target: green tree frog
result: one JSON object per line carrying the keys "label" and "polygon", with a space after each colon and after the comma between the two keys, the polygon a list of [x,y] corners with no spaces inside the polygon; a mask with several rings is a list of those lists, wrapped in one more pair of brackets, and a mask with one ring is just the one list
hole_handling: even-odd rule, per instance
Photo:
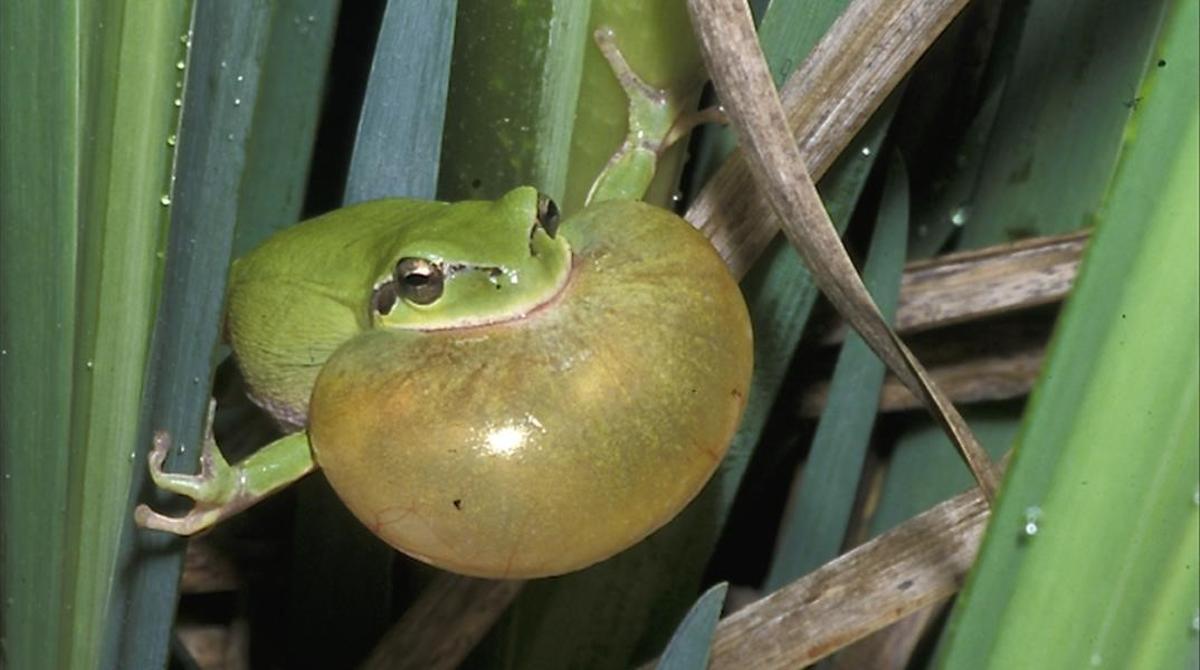
{"label": "green tree frog", "polygon": [[198,476],[163,472],[169,436],[158,434],[148,462],[156,485],[196,500],[186,516],[169,518],[141,504],[135,512],[139,525],[185,535],[202,530],[320,467],[350,511],[383,540],[413,557],[458,573],[495,578],[544,577],[583,568],[625,549],[667,522],[700,491],[724,455],[744,408],[752,366],[752,342],[748,314],[737,284],[704,236],[675,214],[637,201],[653,174],[653,160],[670,141],[680,115],[667,96],[648,87],[629,70],[606,32],[597,39],[631,99],[629,137],[594,186],[588,206],[560,221],[554,203],[531,187],[518,187],[497,200],[444,203],[392,198],[340,209],[277,234],[232,267],[224,328],[255,401],[293,431],[231,467],[208,435]]}

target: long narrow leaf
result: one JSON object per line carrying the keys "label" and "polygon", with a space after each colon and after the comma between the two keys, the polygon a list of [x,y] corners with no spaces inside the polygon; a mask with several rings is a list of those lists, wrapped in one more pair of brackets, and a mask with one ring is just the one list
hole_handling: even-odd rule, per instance
{"label": "long narrow leaf", "polygon": [[174,153],[166,138],[176,130],[179,70],[177,63],[186,57],[186,34],[191,10],[187,3],[161,3],[135,9],[131,3],[114,0],[81,7],[82,71],[78,84],[83,95],[80,133],[76,138],[82,147],[78,172],[82,205],[79,212],[78,269],[74,372],[72,382],[70,484],[67,502],[69,527],[64,568],[69,576],[66,598],[59,613],[70,638],[59,642],[67,648],[66,667],[89,667],[102,655],[122,529],[127,521],[130,480],[141,464],[136,462],[141,399],[161,269],[160,252],[168,213]]}
{"label": "long narrow leaf", "polygon": [[943,662],[946,667],[1185,667],[1196,660],[1195,607],[1200,595],[1197,540],[1200,514],[1196,499],[1200,435],[1200,297],[1197,293],[1200,203],[1200,90],[1196,26],[1200,18],[1200,2],[1179,0],[1173,6],[1130,128],[1124,152],[1072,299],[1066,305],[1041,382],[1033,396],[1002,498],[996,510],[979,561],[956,612]]}
{"label": "long narrow leaf", "polygon": [[239,202],[233,252],[234,258],[241,257],[271,234],[296,222],[301,214],[312,156],[322,98],[340,4],[326,0],[277,0],[269,4],[269,39],[262,54],[251,131],[245,139],[245,163],[242,188],[238,195]]}
{"label": "long narrow leaf", "polygon": [[[834,371],[827,403],[812,443],[812,448],[786,507],[780,535],[764,585],[765,590],[772,591],[800,577],[837,556],[844,541],[873,427],[885,371],[883,364],[856,334],[847,337]],[[909,212],[908,180],[902,159],[897,155],[890,165],[876,226],[862,275],[886,320],[890,319],[896,308],[904,262]]]}
{"label": "long narrow leaf", "polygon": [[728,585],[723,582],[710,588],[700,597],[689,611],[673,635],[657,665],[657,670],[690,670],[707,666],[714,631],[724,603]]}
{"label": "long narrow leaf", "polygon": [[1131,3],[1104,0],[1034,0],[1027,5],[1023,29],[984,157],[978,188],[959,216],[963,229],[960,248],[976,248],[1024,237],[1064,233],[1090,224],[1111,181],[1122,139],[1122,128],[1138,103],[1138,84],[1166,4],[1165,0]]}
{"label": "long narrow leaf", "polygon": [[[226,272],[238,218],[255,217],[242,231],[280,226],[280,217],[295,219],[306,171],[290,164],[272,173],[261,168],[273,159],[284,165],[294,155],[307,156],[312,144],[315,104],[291,100],[290,105],[310,111],[292,116],[289,123],[279,124],[270,118],[270,110],[281,105],[281,94],[318,90],[323,72],[319,67],[293,73],[282,72],[271,54],[310,37],[316,41],[307,57],[322,63],[327,54],[331,22],[324,13],[308,14],[302,30],[286,33],[280,26],[296,26],[294,12],[306,10],[305,0],[266,5],[246,3],[207,3],[198,8],[193,29],[184,38],[193,55],[184,63],[188,77],[183,91],[184,121],[178,137],[173,134],[164,144],[178,147],[179,155],[164,283],[146,391],[138,473],[142,473],[151,430],[166,430],[174,436],[178,447],[167,467],[184,472],[195,471],[201,426],[215,357]],[[134,529],[129,516],[124,530],[120,577],[109,611],[110,628],[104,663],[110,667],[151,667],[163,664],[172,627],[183,542],[176,538]],[[158,494],[155,505],[168,505],[166,497]],[[140,501],[143,487],[135,487],[133,497]],[[246,234],[243,243],[257,235]]]}
{"label": "long narrow leaf", "polygon": [[584,48],[591,39],[586,33],[591,2],[538,0],[513,7],[503,3],[467,3],[461,8],[457,21],[443,152],[446,164],[439,179],[439,196],[447,200],[496,198],[516,186],[530,184],[562,202],[565,193],[572,124],[578,98]]}
{"label": "long narrow leaf", "polygon": [[[376,43],[366,93],[360,113],[344,196],[344,204],[385,197],[433,198],[438,173],[456,3],[439,3],[432,9],[421,4],[392,0],[386,6]],[[322,477],[312,477],[300,484],[294,548],[305,560],[296,563],[292,572],[291,627],[296,633],[290,651],[294,664],[344,668],[363,659],[386,629],[392,617],[392,570],[396,552],[357,521]]]}
{"label": "long narrow leaf", "polygon": [[57,613],[65,589],[67,470],[74,343],[77,223],[80,200],[75,177],[79,158],[79,18],[74,2],[5,3],[0,3],[0,44],[26,58],[0,58],[0,222],[0,522],[0,637],[3,641],[2,662],[9,667],[54,668],[65,666],[62,623]]}

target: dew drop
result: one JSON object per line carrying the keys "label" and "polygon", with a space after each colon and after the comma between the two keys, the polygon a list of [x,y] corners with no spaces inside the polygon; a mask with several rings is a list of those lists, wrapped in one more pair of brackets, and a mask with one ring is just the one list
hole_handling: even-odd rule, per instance
{"label": "dew drop", "polygon": [[183,34],[181,35],[180,36],[180,42],[184,44],[188,44],[188,36],[187,34]]}
{"label": "dew drop", "polygon": [[129,457],[129,461],[132,462],[136,460],[136,452],[130,452]]}
{"label": "dew drop", "polygon": [[194,385],[198,385],[200,382],[200,378],[198,377],[193,377],[192,382]]}
{"label": "dew drop", "polygon": [[94,362],[90,360],[89,360],[85,362],[85,366],[87,370],[93,370],[94,368]]}
{"label": "dew drop", "polygon": [[672,194],[671,199],[673,203],[680,203],[683,198],[682,192],[677,191]]}
{"label": "dew drop", "polygon": [[969,208],[966,206],[960,206],[955,209],[950,218],[952,224],[956,226],[961,226],[965,224],[969,218],[970,212]]}
{"label": "dew drop", "polygon": [[168,146],[175,146],[177,142],[177,138],[175,134],[170,134],[167,139],[166,142]]}
{"label": "dew drop", "polygon": [[1195,612],[1192,618],[1191,623],[1191,629],[1194,634],[1200,634],[1200,607]]}
{"label": "dew drop", "polygon": [[169,206],[171,203],[171,197],[165,193],[160,199],[160,204],[164,206]]}
{"label": "dew drop", "polygon": [[220,62],[219,66],[222,70],[227,68],[227,61],[223,60],[221,61]]}
{"label": "dew drop", "polygon": [[872,152],[870,148],[871,147],[865,146],[861,149],[861,153],[864,157],[868,157],[870,156]]}
{"label": "dew drop", "polygon": [[173,102],[174,106],[178,108],[182,106],[182,100],[179,98],[175,98]]}
{"label": "dew drop", "polygon": [[240,106],[241,102],[241,100],[240,98],[236,98],[233,100],[233,104],[236,106]]}
{"label": "dew drop", "polygon": [[1039,522],[1042,515],[1042,510],[1037,506],[1031,506],[1025,509],[1025,523],[1023,529],[1024,536],[1029,537],[1035,536],[1040,530]]}
{"label": "dew drop", "polygon": [[0,356],[7,355],[7,353],[8,353],[6,349],[0,349]]}
{"label": "dew drop", "polygon": [[239,75],[236,77],[236,81],[238,82],[242,82],[244,81],[244,77],[243,75]]}
{"label": "dew drop", "polygon": [[185,61],[183,60],[179,60],[176,64],[176,69],[181,71],[185,69],[186,65]]}
{"label": "dew drop", "polygon": [[1093,667],[1100,667],[1103,661],[1101,654],[1098,652],[1093,652],[1090,658],[1090,665]]}
{"label": "dew drop", "polygon": [[182,89],[183,85],[182,81],[177,80],[175,83],[175,87],[178,89]]}
{"label": "dew drop", "polygon": [[316,19],[315,15],[311,14],[307,16],[307,21],[310,23],[315,23]]}
{"label": "dew drop", "polygon": [[227,137],[227,141],[232,141],[234,140],[234,136],[231,132],[230,134],[227,134],[226,139]]}

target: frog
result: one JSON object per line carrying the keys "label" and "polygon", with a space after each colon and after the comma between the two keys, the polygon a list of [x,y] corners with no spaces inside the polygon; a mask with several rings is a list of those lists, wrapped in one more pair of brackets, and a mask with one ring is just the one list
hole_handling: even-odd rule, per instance
{"label": "frog", "polygon": [[193,499],[194,506],[182,516],[168,516],[141,504],[134,519],[145,528],[186,536],[205,530],[319,469],[356,518],[394,549],[436,567],[477,578],[524,579],[558,575],[591,566],[632,546],[671,520],[698,494],[724,457],[746,406],[753,362],[751,323],[738,284],[706,238],[676,213],[639,201],[653,179],[657,157],[695,121],[669,95],[642,81],[623,59],[611,30],[599,29],[595,40],[629,99],[628,135],[594,183],[583,209],[563,217],[552,199],[530,186],[518,186],[493,201],[442,202],[393,197],[344,207],[281,231],[232,265],[226,296],[224,332],[253,401],[274,417],[286,434],[231,466],[213,438],[211,406],[197,475],[163,470],[172,436],[155,433],[147,468],[156,487]]}

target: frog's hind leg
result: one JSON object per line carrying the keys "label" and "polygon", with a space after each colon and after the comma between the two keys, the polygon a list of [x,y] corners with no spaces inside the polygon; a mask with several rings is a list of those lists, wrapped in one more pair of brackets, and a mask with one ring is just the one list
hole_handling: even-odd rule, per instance
{"label": "frog's hind leg", "polygon": [[212,436],[212,407],[210,407],[205,436],[200,458],[200,474],[193,475],[164,472],[162,467],[172,444],[171,436],[165,432],[156,433],[148,461],[151,478],[159,488],[193,499],[196,505],[186,514],[179,517],[168,516],[155,511],[145,504],[138,505],[135,511],[135,521],[140,526],[181,535],[191,535],[243,510],[313,470],[315,465],[305,432],[293,433],[267,445],[237,465],[231,467],[220,452]]}
{"label": "frog's hind leg", "polygon": [[696,125],[714,120],[719,111],[707,110],[689,113],[683,112],[682,98],[667,91],[651,86],[634,72],[617,46],[614,33],[610,28],[602,27],[593,33],[596,44],[608,62],[621,87],[628,98],[628,130],[624,141],[593,184],[587,198],[588,203],[614,199],[637,200],[642,198],[654,177],[657,162],[661,154]]}

